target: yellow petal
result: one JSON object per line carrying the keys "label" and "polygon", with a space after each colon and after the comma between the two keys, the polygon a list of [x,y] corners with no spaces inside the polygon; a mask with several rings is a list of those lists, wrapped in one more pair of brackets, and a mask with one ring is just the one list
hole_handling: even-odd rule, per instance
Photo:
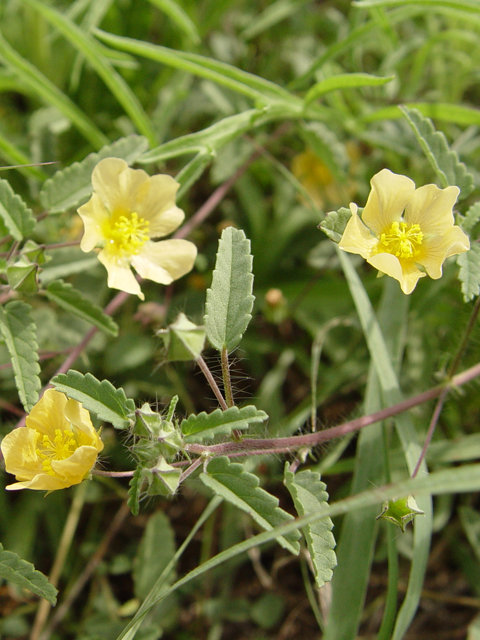
{"label": "yellow petal", "polygon": [[62,430],[66,427],[65,406],[67,403],[67,399],[65,395],[53,389],[47,389],[42,397],[32,409],[26,420],[26,425],[29,429],[33,429],[42,434],[53,437],[56,429]]}
{"label": "yellow petal", "polygon": [[454,218],[452,210],[460,191],[458,187],[453,186],[442,189],[433,184],[429,184],[419,188],[415,191],[407,205],[405,211],[405,221],[410,224],[419,224],[422,232],[425,236],[432,235],[442,235],[448,229],[454,225]]}
{"label": "yellow petal", "polygon": [[361,220],[357,213],[357,207],[353,202],[350,206],[352,212],[352,216],[348,222],[342,237],[339,243],[339,247],[345,251],[361,255],[365,260],[369,257],[377,244],[377,240],[372,235],[369,230]]}
{"label": "yellow petal", "polygon": [[413,181],[405,176],[395,174],[385,168],[372,178],[371,183],[372,188],[367,200],[367,202],[362,214],[362,219],[366,226],[378,237],[395,221],[399,220],[407,204],[415,191],[415,185]]}
{"label": "yellow petal", "polygon": [[470,243],[468,238],[464,232],[457,226],[453,226],[442,235],[426,241],[425,245],[425,254],[422,259],[421,263],[425,268],[429,276],[434,279],[439,279],[442,275],[442,267],[443,263],[448,257],[465,252],[470,249]]}
{"label": "yellow petal", "polygon": [[18,482],[11,485],[6,486],[6,490],[15,490],[26,489],[50,491],[58,490],[72,486],[63,478],[57,476],[53,476],[45,473],[40,473],[30,480]]}
{"label": "yellow petal", "polygon": [[29,480],[39,473],[43,471],[42,463],[37,454],[36,445],[39,436],[38,432],[26,427],[20,427],[7,434],[3,439],[1,445],[1,449],[5,462],[5,468],[7,472],[17,477],[17,479]]}
{"label": "yellow petal", "polygon": [[64,478],[65,486],[71,486],[75,484],[79,484],[90,472],[96,461],[98,454],[97,448],[90,446],[80,446],[69,458],[62,460],[51,460],[52,468],[59,477]]}
{"label": "yellow petal", "polygon": [[140,217],[150,222],[149,233],[150,238],[162,237],[172,232],[180,225],[184,218],[184,212],[176,206],[175,201],[176,194],[180,185],[175,179],[168,175],[156,175],[149,178],[148,189],[143,193],[138,195],[136,200],[134,209]]}
{"label": "yellow petal", "polygon": [[94,191],[98,196],[106,210],[111,214],[115,212],[121,213],[126,212],[133,212],[138,199],[143,199],[148,190],[150,177],[145,171],[130,169],[124,160],[117,158],[107,158],[100,161],[93,170],[92,181]]}
{"label": "yellow petal", "polygon": [[77,210],[84,224],[84,233],[79,247],[85,252],[91,251],[95,246],[104,244],[105,239],[103,230],[105,225],[109,218],[109,214],[97,194],[93,193],[91,199]]}
{"label": "yellow petal", "polygon": [[180,239],[172,239],[158,242],[146,242],[139,254],[132,257],[132,264],[141,277],[163,284],[168,284],[189,272],[193,267],[197,253],[196,245],[188,241]]}
{"label": "yellow petal", "polygon": [[99,253],[98,258],[106,268],[108,273],[108,287],[121,290],[131,294],[137,295],[143,300],[144,296],[138,283],[130,268],[130,261],[126,258],[123,259],[110,255],[107,251],[103,250]]}
{"label": "yellow petal", "polygon": [[414,289],[419,279],[427,274],[419,270],[413,262],[400,261],[396,256],[386,253],[381,253],[371,257],[367,260],[370,264],[383,273],[399,281],[403,293],[410,294]]}

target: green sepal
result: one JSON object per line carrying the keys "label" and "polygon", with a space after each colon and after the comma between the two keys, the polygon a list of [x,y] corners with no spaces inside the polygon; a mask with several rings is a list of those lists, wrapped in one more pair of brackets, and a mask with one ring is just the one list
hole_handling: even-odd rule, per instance
{"label": "green sepal", "polygon": [[397,500],[388,501],[383,504],[382,511],[377,517],[376,519],[384,519],[397,525],[404,533],[406,525],[414,519],[418,515],[425,515],[424,511],[420,510],[414,498],[411,495]]}
{"label": "green sepal", "polygon": [[166,329],[157,332],[164,342],[165,353],[164,354],[166,361],[172,362],[177,361],[182,361],[197,360],[204,349],[206,334],[204,327],[195,325],[181,312],[176,321]]}
{"label": "green sepal", "polygon": [[155,467],[143,470],[143,474],[149,484],[147,491],[148,495],[155,495],[170,496],[175,494],[179,485],[180,478],[182,473],[181,469],[172,466],[161,456],[160,456]]}
{"label": "green sepal", "polygon": [[156,460],[159,456],[172,457],[176,455],[179,450],[183,449],[183,439],[180,431],[172,420],[165,419],[158,413],[153,411],[147,402],[142,407],[135,412],[137,419],[133,431],[134,434],[140,436],[140,440],[133,448],[133,452],[138,458],[146,463],[152,460]]}
{"label": "green sepal", "polygon": [[337,211],[329,212],[326,217],[317,227],[322,231],[334,242],[339,243],[345,230],[346,226],[352,215],[351,209],[342,207]]}
{"label": "green sepal", "polygon": [[21,256],[19,260],[13,264],[7,266],[6,270],[8,283],[12,289],[24,293],[36,293],[38,289],[37,275],[38,271],[38,264],[32,262],[25,256]]}
{"label": "green sepal", "polygon": [[24,245],[21,252],[22,255],[27,257],[30,261],[38,264],[39,265],[43,264],[48,261],[51,260],[51,256],[45,256],[45,246],[39,245],[33,240],[28,240]]}

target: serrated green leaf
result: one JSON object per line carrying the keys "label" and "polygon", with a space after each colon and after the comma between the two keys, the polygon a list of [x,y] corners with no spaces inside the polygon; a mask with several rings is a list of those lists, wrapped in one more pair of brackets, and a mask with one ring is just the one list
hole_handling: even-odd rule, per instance
{"label": "serrated green leaf", "polygon": [[[217,494],[247,513],[263,528],[268,531],[283,524],[290,522],[294,518],[278,506],[279,500],[260,487],[259,480],[254,474],[245,471],[243,465],[236,463],[232,463],[224,456],[211,460],[206,471],[199,476],[203,483]],[[298,541],[300,535],[297,530],[288,534],[277,538],[280,545],[296,555],[298,555],[300,548]]]}
{"label": "serrated green leaf", "polygon": [[332,240],[337,243],[341,240],[347,224],[352,215],[351,210],[342,206],[338,211],[329,212],[324,220],[317,227],[322,231]]}
{"label": "serrated green leaf", "polygon": [[16,195],[6,180],[0,179],[0,217],[11,235],[17,241],[21,241],[23,238],[31,233],[35,225],[35,220],[31,210],[24,203],[20,196]]}
{"label": "serrated green leaf", "polygon": [[253,405],[248,405],[241,408],[235,406],[225,410],[217,409],[209,414],[203,412],[197,415],[191,415],[181,423],[180,428],[185,437],[185,443],[199,442],[205,439],[210,439],[219,434],[228,434],[235,429],[244,429],[248,428],[249,424],[264,422],[268,417],[264,411],[256,409]]}
{"label": "serrated green leaf", "polygon": [[11,301],[3,307],[0,306],[0,329],[6,344],[12,363],[16,385],[18,390],[20,400],[25,410],[29,412],[38,400],[38,391],[41,385],[39,377],[40,369],[38,362],[36,335],[36,327],[31,315],[31,306],[21,301]]}
{"label": "serrated green leaf", "polygon": [[368,86],[381,86],[393,80],[395,76],[381,77],[365,73],[352,73],[348,74],[337,74],[329,77],[315,84],[308,92],[305,97],[305,104],[308,104],[317,98],[329,92],[340,89],[361,87]]}
{"label": "serrated green leaf", "polygon": [[132,164],[148,147],[148,140],[142,136],[130,135],[102,148],[98,153],[89,154],[85,159],[57,172],[53,177],[45,182],[40,193],[41,205],[51,213],[60,213],[77,205],[88,198],[92,192],[92,185],[91,178],[93,169],[100,160],[109,157],[123,158],[128,164]]}
{"label": "serrated green leaf", "polygon": [[233,350],[239,343],[251,319],[251,312],[253,308],[254,296],[252,295],[253,281],[252,264],[253,258],[250,252],[250,241],[246,239],[244,231],[229,227],[222,232],[211,287],[207,290],[206,305],[206,313],[204,319],[205,326],[210,344],[220,351],[225,348],[229,351]]}
{"label": "serrated green leaf", "polygon": [[127,501],[127,505],[131,511],[134,516],[138,515],[139,511],[140,495],[142,487],[144,483],[143,468],[141,467],[137,467],[129,483],[128,497]]}
{"label": "serrated green leaf", "polygon": [[37,278],[38,264],[32,262],[25,256],[21,256],[21,258],[16,262],[7,266],[6,270],[8,282],[11,288],[17,291],[25,293],[36,293],[38,290]]}
{"label": "serrated green leaf", "polygon": [[52,379],[51,384],[59,391],[63,392],[69,397],[81,402],[86,409],[96,414],[99,419],[109,422],[116,428],[121,429],[129,428],[131,421],[130,416],[135,412],[135,405],[133,400],[127,398],[123,389],[117,389],[107,380],[99,381],[91,373],[82,374],[74,370],[70,370],[65,374],[60,374]]}
{"label": "serrated green leaf", "polygon": [[443,188],[450,186],[459,186],[461,193],[461,199],[466,197],[474,190],[473,177],[468,171],[464,163],[460,162],[457,153],[451,150],[443,132],[436,131],[432,122],[429,118],[425,117],[416,109],[412,109],[401,105],[400,109],[411,126],[416,137],[429,162],[439,177]]}
{"label": "serrated green leaf", "polygon": [[114,337],[118,335],[118,326],[112,318],[104,313],[102,309],[83,296],[80,291],[76,290],[72,285],[61,280],[50,282],[45,292],[48,298],[66,311],[75,315],[90,323]]}
{"label": "serrated green leaf", "polygon": [[[334,550],[336,543],[332,533],[333,523],[330,518],[324,518],[302,529],[309,550],[315,574],[316,582],[318,589],[333,578],[333,568],[338,564]],[[321,481],[318,473],[307,470],[295,474],[290,471],[287,463],[285,469],[285,484],[292,497],[297,513],[301,516],[320,511],[323,507],[328,506],[328,495],[325,490],[327,486]]]}
{"label": "serrated green leaf", "polygon": [[32,566],[34,565],[22,559],[15,553],[5,550],[0,543],[0,577],[32,592],[47,600],[51,605],[55,606],[57,598],[58,591],[48,580],[46,576]]}
{"label": "serrated green leaf", "polygon": [[480,201],[475,203],[469,208],[461,222],[461,227],[467,234],[471,232],[480,219]]}
{"label": "serrated green leaf", "polygon": [[457,256],[457,263],[460,267],[459,278],[462,284],[462,290],[465,301],[469,301],[479,295],[480,291],[480,245],[476,243],[471,245],[470,250]]}

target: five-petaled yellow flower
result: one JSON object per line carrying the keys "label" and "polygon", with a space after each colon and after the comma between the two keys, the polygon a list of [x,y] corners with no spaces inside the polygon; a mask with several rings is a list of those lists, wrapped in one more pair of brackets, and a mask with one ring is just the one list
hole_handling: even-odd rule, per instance
{"label": "five-petaled yellow flower", "polygon": [[359,254],[378,270],[398,280],[404,294],[411,294],[419,279],[427,274],[434,279],[442,277],[442,263],[450,256],[467,251],[470,247],[469,239],[459,226],[454,225],[453,208],[459,193],[459,188],[453,185],[442,190],[432,183],[416,189],[413,181],[407,177],[383,169],[371,179],[372,188],[360,220],[355,203],[350,205],[352,214],[338,247],[349,252]]}
{"label": "five-petaled yellow flower", "polygon": [[172,239],[152,243],[151,238],[162,237],[174,231],[184,219],[184,212],[175,205],[175,196],[179,185],[171,176],[165,175],[150,176],[142,170],[132,170],[123,159],[115,158],[105,158],[98,163],[92,173],[93,194],[90,200],[77,210],[84,223],[85,230],[80,247],[87,253],[97,246],[103,247],[98,256],[108,273],[108,286],[145,298],[131,269],[132,265],[141,277],[163,284],[168,284],[186,274],[192,269],[197,253],[195,244],[182,239]]}
{"label": "five-petaled yellow flower", "polygon": [[103,448],[103,444],[91,421],[88,411],[78,402],[53,389],[48,389],[38,403],[34,406],[26,420],[26,427],[17,428],[5,436],[1,444],[1,448],[5,461],[6,471],[16,476],[17,483],[7,486],[7,489],[16,490],[25,488],[50,491],[66,488],[82,482],[89,474]]}

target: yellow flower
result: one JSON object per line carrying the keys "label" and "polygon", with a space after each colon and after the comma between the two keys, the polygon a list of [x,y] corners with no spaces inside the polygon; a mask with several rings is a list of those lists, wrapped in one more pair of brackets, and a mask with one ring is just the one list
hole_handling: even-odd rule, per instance
{"label": "yellow flower", "polygon": [[416,189],[413,180],[384,169],[371,178],[372,188],[360,220],[355,203],[350,205],[352,214],[339,245],[343,250],[360,255],[378,270],[398,280],[404,294],[411,294],[419,279],[427,274],[434,279],[442,277],[442,264],[450,256],[467,251],[470,247],[469,239],[459,226],[454,225],[453,208],[459,193],[459,188],[453,185],[442,190],[432,183]]}
{"label": "yellow flower", "polygon": [[5,436],[1,444],[1,448],[5,461],[6,472],[15,475],[18,482],[5,488],[15,490],[26,488],[50,491],[66,488],[82,482],[89,474],[103,448],[103,444],[91,421],[88,411],[78,402],[53,389],[48,389],[38,403],[34,406],[26,420],[26,427],[17,428]]}
{"label": "yellow flower", "polygon": [[108,286],[134,294],[144,299],[139,285],[131,270],[132,265],[141,277],[163,284],[168,284],[186,274],[192,269],[197,253],[194,243],[180,239],[173,239],[152,243],[151,238],[162,237],[174,231],[184,219],[184,212],[175,205],[175,197],[179,184],[169,175],[158,175],[151,177],[142,170],[131,170],[123,159],[105,158],[98,163],[92,173],[93,194],[90,200],[77,210],[84,223],[85,230],[80,247],[87,253],[97,246],[103,247],[98,256],[108,273]]}

